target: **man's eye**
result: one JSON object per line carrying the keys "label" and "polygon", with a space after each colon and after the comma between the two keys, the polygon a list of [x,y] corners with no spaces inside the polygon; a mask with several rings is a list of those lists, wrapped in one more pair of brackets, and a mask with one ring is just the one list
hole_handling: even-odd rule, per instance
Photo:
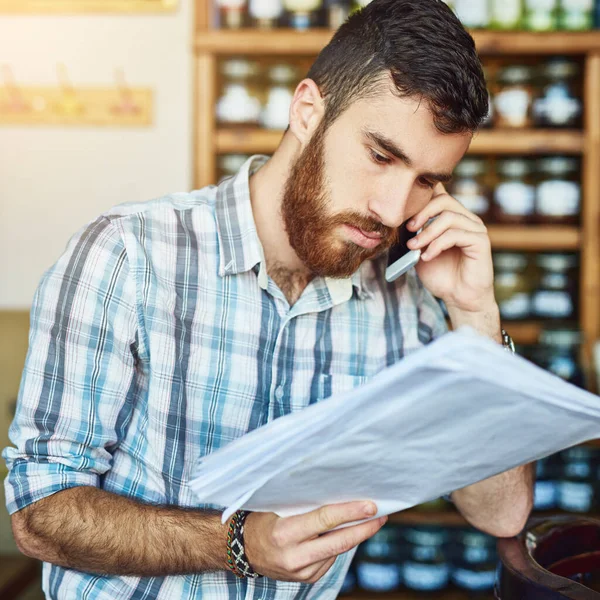
{"label": "man's eye", "polygon": [[435,183],[428,180],[422,177],[420,177],[418,181],[421,186],[429,188],[434,188],[435,184]]}
{"label": "man's eye", "polygon": [[378,164],[390,164],[391,160],[388,158],[371,149],[370,152],[371,157],[374,162]]}

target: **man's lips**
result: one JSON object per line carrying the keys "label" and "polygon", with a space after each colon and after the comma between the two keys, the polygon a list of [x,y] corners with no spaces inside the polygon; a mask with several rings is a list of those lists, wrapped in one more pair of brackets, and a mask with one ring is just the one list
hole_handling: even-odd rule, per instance
{"label": "man's lips", "polygon": [[344,227],[349,236],[353,242],[360,246],[368,249],[372,249],[378,246],[381,242],[383,238],[382,234],[371,232],[366,232],[356,227],[345,224]]}

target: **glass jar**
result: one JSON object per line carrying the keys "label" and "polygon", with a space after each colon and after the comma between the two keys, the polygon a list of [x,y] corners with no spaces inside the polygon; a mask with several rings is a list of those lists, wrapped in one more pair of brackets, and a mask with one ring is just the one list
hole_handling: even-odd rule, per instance
{"label": "glass jar", "polygon": [[575,329],[566,327],[551,328],[546,328],[540,333],[539,356],[539,365],[554,374],[569,382],[581,387],[585,387],[584,375],[579,363],[579,354],[582,337],[581,332]]}
{"label": "glass jar", "polygon": [[512,128],[528,128],[532,126],[531,108],[534,94],[533,75],[533,69],[526,65],[509,65],[500,70],[497,77],[498,87],[494,101],[495,107],[495,123],[497,127]]}
{"label": "glass jar", "polygon": [[429,527],[407,528],[404,532],[404,537],[407,545],[406,552],[407,556],[402,569],[404,583],[407,588],[425,592],[436,592],[446,588],[449,581],[450,567],[445,548],[448,538],[448,532],[440,527],[431,526]]}
{"label": "glass jar", "polygon": [[307,30],[312,24],[314,13],[320,9],[322,5],[322,0],[284,0],[284,7],[290,14],[289,23],[292,28],[299,30]]}
{"label": "glass jar", "polygon": [[373,536],[361,544],[357,552],[356,563],[356,573],[359,586],[364,590],[378,592],[386,592],[393,591],[399,588],[401,584],[401,568],[400,529],[393,525],[386,525]]}
{"label": "glass jar", "polygon": [[557,30],[558,26],[558,0],[525,0],[525,5],[524,26],[526,30],[537,32],[548,32]]}
{"label": "glass jar", "polygon": [[253,18],[256,26],[261,29],[272,29],[277,26],[277,22],[283,13],[283,6],[281,0],[250,0],[249,9],[250,16]]}
{"label": "glass jar", "polygon": [[518,30],[522,28],[523,6],[522,0],[491,0],[491,19],[490,28],[498,30]]}
{"label": "glass jar", "polygon": [[486,183],[486,178],[488,171],[488,163],[485,159],[466,157],[456,166],[453,179],[449,188],[449,193],[463,205],[466,209],[482,218],[484,221],[489,218],[492,204],[492,192],[490,187]]}
{"label": "glass jar", "polygon": [[594,0],[562,0],[558,18],[559,29],[571,31],[582,31],[592,29],[594,22]]}
{"label": "glass jar", "polygon": [[269,68],[268,73],[268,78],[270,82],[270,87],[268,90],[266,103],[261,114],[261,125],[266,128],[273,129],[285,129],[289,123],[289,112],[295,89],[295,84],[298,78],[298,74],[297,70],[293,65],[287,64],[277,64]]}
{"label": "glass jar", "polygon": [[220,182],[227,177],[235,176],[237,173],[249,157],[249,155],[243,154],[225,154],[219,156],[217,160],[217,164],[219,179]]}
{"label": "glass jar", "polygon": [[592,509],[594,502],[594,485],[595,463],[591,449],[583,446],[576,446],[562,452],[563,458],[564,470],[559,486],[559,508],[570,512],[587,513]]}
{"label": "glass jar", "polygon": [[467,529],[469,530],[459,530],[456,535],[456,542],[452,560],[451,579],[456,586],[470,592],[483,592],[492,590],[494,585],[496,566],[496,542],[495,538],[478,531]]}
{"label": "glass jar", "polygon": [[561,455],[557,453],[541,459],[536,462],[536,478],[534,490],[534,509],[542,511],[555,509],[558,505],[558,492],[562,470],[562,464]]}
{"label": "glass jar", "polygon": [[531,298],[532,284],[527,272],[529,264],[528,256],[523,253],[494,253],[493,260],[495,274],[494,283],[496,300],[500,310],[501,317],[506,320],[521,320],[529,317],[531,310]]}
{"label": "glass jar", "polygon": [[347,572],[339,592],[341,596],[342,595],[351,594],[356,588],[357,584],[357,580],[354,563],[352,563],[349,568]]}
{"label": "glass jar", "polygon": [[454,5],[454,9],[457,16],[464,26],[471,29],[484,29],[490,26],[490,9],[488,0],[455,0]]}
{"label": "glass jar", "polygon": [[577,283],[576,269],[578,261],[577,254],[540,254],[536,256],[536,263],[541,269],[538,289],[534,291],[532,299],[532,315],[539,318],[566,319],[574,318],[576,310]]}
{"label": "glass jar", "polygon": [[535,125],[543,127],[572,128],[579,127],[581,123],[582,107],[582,100],[578,97],[577,80],[580,74],[580,68],[578,63],[565,59],[558,58],[547,62],[542,68],[541,73],[542,90],[539,97],[533,101],[533,117]]}
{"label": "glass jar", "polygon": [[244,22],[245,11],[247,0],[217,0],[217,5],[220,10],[220,23],[227,28],[236,29],[243,26]]}
{"label": "glass jar", "polygon": [[530,160],[518,158],[498,160],[497,164],[498,182],[494,192],[494,205],[493,212],[495,220],[502,223],[517,224],[532,222],[535,209],[535,186],[533,176],[533,164]]}
{"label": "glass jar", "polygon": [[350,3],[345,0],[326,0],[327,18],[327,26],[331,29],[336,30],[345,22],[349,15],[350,11]]}
{"label": "glass jar", "polygon": [[570,225],[579,223],[581,196],[580,167],[578,158],[561,156],[543,158],[539,160],[537,169],[539,181],[536,192],[536,221],[545,224],[553,224]]}
{"label": "glass jar", "polygon": [[224,81],[223,92],[217,103],[216,109],[218,122],[225,124],[246,125],[258,125],[261,109],[258,86],[255,85],[255,79],[258,73],[258,64],[254,62],[240,59],[232,59],[221,62],[221,71]]}

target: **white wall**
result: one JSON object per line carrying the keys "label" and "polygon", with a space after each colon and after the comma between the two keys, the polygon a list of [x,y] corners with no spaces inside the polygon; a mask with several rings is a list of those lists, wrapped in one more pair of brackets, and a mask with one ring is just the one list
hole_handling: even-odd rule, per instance
{"label": "white wall", "polygon": [[0,16],[0,63],[9,63],[21,85],[56,85],[56,63],[63,62],[74,85],[113,85],[115,67],[123,67],[128,85],[153,88],[155,95],[154,123],[151,127],[126,129],[91,127],[0,127],[0,309],[27,309],[41,275],[58,257],[70,236],[85,223],[113,205],[126,201],[147,200],[170,192],[190,190],[192,178],[192,60],[193,0],[181,0],[176,12],[147,15],[70,15]]}

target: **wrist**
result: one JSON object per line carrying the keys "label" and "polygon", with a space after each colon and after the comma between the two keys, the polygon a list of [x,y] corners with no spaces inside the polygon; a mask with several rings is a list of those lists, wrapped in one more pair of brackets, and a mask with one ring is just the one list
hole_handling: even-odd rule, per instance
{"label": "wrist", "polygon": [[482,335],[489,337],[498,343],[502,344],[502,339],[500,313],[497,303],[494,301],[481,310],[475,311],[467,311],[451,305],[447,307],[449,316],[453,330],[463,326],[469,326]]}

